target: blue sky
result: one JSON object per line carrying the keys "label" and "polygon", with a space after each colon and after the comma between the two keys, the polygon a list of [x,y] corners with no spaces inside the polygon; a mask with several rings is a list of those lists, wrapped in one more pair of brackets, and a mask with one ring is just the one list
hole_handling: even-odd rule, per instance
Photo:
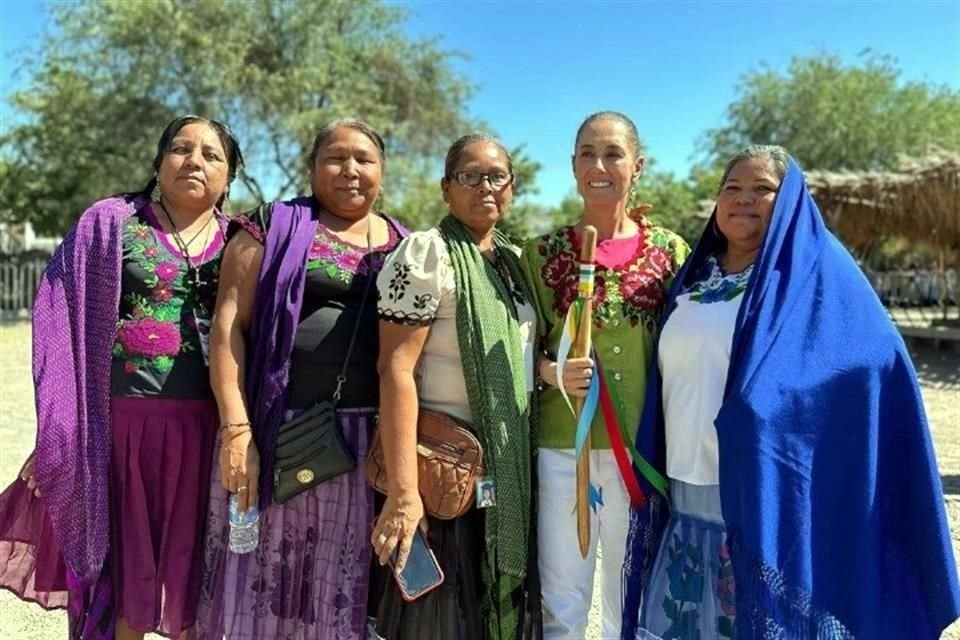
{"label": "blue sky", "polygon": [[783,70],[792,56],[828,52],[854,63],[865,48],[897,57],[905,79],[930,81],[960,90],[960,2],[911,2],[487,2],[468,5],[452,2],[405,2],[415,12],[408,28],[416,35],[442,34],[442,44],[471,54],[457,66],[480,87],[469,106],[470,113],[490,123],[509,145],[526,142],[529,153],[544,165],[538,180],[542,200],[552,204],[571,191],[573,184],[569,162],[575,130],[584,116],[601,109],[621,110],[633,118],[659,168],[685,176],[697,150],[697,138],[708,128],[723,125],[726,106],[733,100],[739,77],[763,63]]}
{"label": "blue sky", "polygon": [[[604,108],[622,111],[633,117],[658,168],[684,176],[697,157],[697,139],[703,131],[722,124],[726,106],[733,100],[739,77],[763,64],[783,70],[792,56],[831,53],[853,63],[865,48],[897,58],[905,79],[927,81],[960,90],[960,0],[879,2],[572,2],[423,1],[398,3],[412,10],[406,29],[414,37],[439,37],[443,47],[467,54],[453,64],[478,87],[467,108],[471,115],[488,123],[510,146],[525,143],[529,154],[544,166],[538,179],[539,201],[553,205],[573,189],[569,160],[576,128],[585,115]],[[17,82],[11,78],[10,51],[30,45],[40,31],[44,15],[40,1],[0,0],[1,42],[3,51],[2,94],[4,99]],[[2,118],[6,123],[10,109],[3,104]]]}

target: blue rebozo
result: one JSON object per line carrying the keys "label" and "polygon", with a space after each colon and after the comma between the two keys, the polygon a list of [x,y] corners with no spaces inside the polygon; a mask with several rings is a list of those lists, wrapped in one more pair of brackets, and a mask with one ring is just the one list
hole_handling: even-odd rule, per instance
{"label": "blue rebozo", "polygon": [[[946,520],[941,483],[915,372],[905,345],[851,255],[826,228],[798,166],[791,160],[777,197],[772,219],[738,316],[723,404],[714,423],[718,431],[722,512],[730,538],[736,585],[737,639],[776,638],[935,639],[960,613],[960,589]],[[625,575],[624,638],[635,638],[639,602],[667,515],[664,502],[638,473],[650,499],[633,513]],[[664,470],[664,435],[659,371],[653,364],[637,442],[640,453],[657,468]],[[720,243],[711,219],[695,250],[676,279],[667,301],[664,322],[680,288]]]}

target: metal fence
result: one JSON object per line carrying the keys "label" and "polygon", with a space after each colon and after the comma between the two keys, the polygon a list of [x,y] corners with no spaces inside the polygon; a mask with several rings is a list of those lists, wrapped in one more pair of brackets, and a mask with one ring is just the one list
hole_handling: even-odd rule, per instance
{"label": "metal fence", "polygon": [[[879,271],[867,270],[866,274],[884,305],[901,331],[927,332],[930,327],[937,328],[936,337],[947,336],[960,336],[960,313],[958,309],[958,279],[956,269],[948,269],[945,273],[923,270]],[[37,289],[48,261],[48,255],[22,254],[0,255],[0,319],[10,319],[28,316],[32,308]]]}
{"label": "metal fence", "polygon": [[912,270],[882,271],[868,273],[870,280],[885,306],[894,307],[926,307],[946,304],[956,306],[958,302],[958,291],[957,272],[953,268],[941,274],[937,271],[910,269]]}
{"label": "metal fence", "polygon": [[944,271],[917,269],[882,271],[867,271],[867,275],[885,308],[902,335],[911,338],[934,340],[938,344],[960,345],[960,310],[958,306],[958,281],[956,269],[951,268]]}
{"label": "metal fence", "polygon": [[0,259],[0,318],[14,318],[28,315],[33,306],[34,299],[41,279],[47,264],[47,258],[33,258],[28,260],[8,259]]}

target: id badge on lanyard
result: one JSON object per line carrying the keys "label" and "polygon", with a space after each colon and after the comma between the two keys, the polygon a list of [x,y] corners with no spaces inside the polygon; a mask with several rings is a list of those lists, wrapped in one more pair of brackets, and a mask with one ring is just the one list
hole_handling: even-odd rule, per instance
{"label": "id badge on lanyard", "polygon": [[475,487],[475,506],[480,509],[494,507],[496,504],[496,495],[495,482],[492,477],[486,476],[477,479]]}

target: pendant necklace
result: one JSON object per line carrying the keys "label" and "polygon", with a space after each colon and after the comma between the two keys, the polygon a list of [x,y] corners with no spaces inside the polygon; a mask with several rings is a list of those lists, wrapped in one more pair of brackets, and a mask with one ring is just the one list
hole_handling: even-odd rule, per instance
{"label": "pendant necklace", "polygon": [[192,280],[195,290],[208,283],[200,280],[200,271],[203,255],[198,256],[198,263],[194,265],[188,250],[190,245],[197,239],[202,232],[207,231],[204,237],[204,245],[206,245],[209,239],[209,232],[210,224],[216,216],[213,213],[204,224],[193,236],[189,241],[185,243],[170,214],[162,201],[157,201],[171,226],[176,243],[182,254],[187,264],[187,276],[192,272]]}

